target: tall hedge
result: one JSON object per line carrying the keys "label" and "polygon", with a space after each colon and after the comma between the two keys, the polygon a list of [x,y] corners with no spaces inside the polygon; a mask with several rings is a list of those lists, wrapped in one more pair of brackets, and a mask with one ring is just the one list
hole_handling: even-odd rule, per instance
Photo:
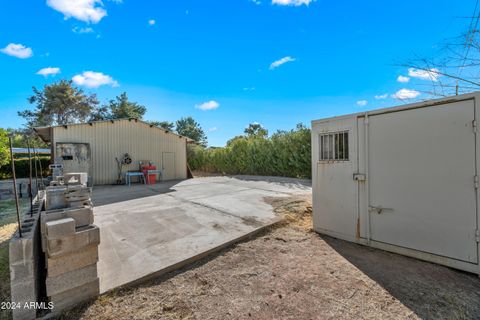
{"label": "tall hedge", "polygon": [[279,131],[268,138],[258,137],[238,137],[232,140],[223,148],[206,148],[196,145],[189,146],[188,151],[188,162],[191,169],[214,173],[233,174],[263,175],[306,178],[311,178],[311,135],[310,130],[302,125],[298,125],[295,130],[287,131]]}
{"label": "tall hedge", "polygon": [[[25,178],[29,177],[29,158],[19,158],[15,160],[15,169],[17,178]],[[11,166],[10,162],[0,167],[0,179],[11,179],[12,177]],[[43,178],[51,174],[48,167],[50,163],[50,157],[39,157],[43,171],[42,170]],[[35,178],[35,170],[33,166],[33,175]],[[38,175],[40,178],[39,166],[38,168]],[[34,165],[34,161],[32,159],[32,165]]]}

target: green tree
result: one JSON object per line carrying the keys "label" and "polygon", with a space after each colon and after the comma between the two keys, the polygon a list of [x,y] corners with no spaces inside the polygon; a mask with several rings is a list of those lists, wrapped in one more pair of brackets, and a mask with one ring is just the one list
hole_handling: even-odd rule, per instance
{"label": "green tree", "polygon": [[176,132],[180,135],[190,138],[203,146],[207,146],[207,137],[204,131],[201,127],[199,123],[195,121],[192,117],[183,117],[176,121]]}
{"label": "green tree", "polygon": [[9,144],[8,133],[6,129],[0,128],[0,167],[4,166],[10,162],[10,157]]}
{"label": "green tree", "polygon": [[168,131],[173,131],[175,126],[176,125],[172,122],[166,121],[149,121],[148,123],[151,125],[159,127],[164,129]]}
{"label": "green tree", "polygon": [[48,144],[41,140],[38,136],[31,128],[15,129],[9,128],[5,131],[7,131],[8,135],[12,137],[12,143],[13,147],[23,148],[27,148],[28,144],[29,144],[31,148],[35,147],[36,148],[47,148]]}
{"label": "green tree", "polygon": [[266,138],[268,135],[268,130],[263,127],[262,126],[261,124],[257,123],[251,123],[246,129],[245,127],[244,133],[249,137],[255,137]]}
{"label": "green tree", "polygon": [[233,138],[229,139],[226,143],[227,147],[228,146],[232,145],[235,141],[239,140],[246,139],[246,137],[242,135],[238,135]]}
{"label": "green tree", "polygon": [[108,106],[99,106],[101,107],[97,107],[93,110],[92,111],[89,117],[88,121],[99,121],[111,119],[111,113],[110,115]]}
{"label": "green tree", "polygon": [[109,113],[109,119],[114,119],[131,118],[142,119],[145,114],[147,110],[146,107],[139,104],[135,102],[129,101],[128,97],[126,92],[124,92],[119,96],[117,96],[114,100],[110,100],[109,104],[106,106],[107,108],[105,112]]}
{"label": "green tree", "polygon": [[33,86],[33,95],[28,98],[29,103],[35,106],[34,110],[26,110],[18,112],[19,116],[23,117],[27,121],[26,125],[30,128],[40,126],[62,125],[72,123],[81,122],[85,121],[92,111],[98,105],[98,101],[95,95],[87,95],[80,89],[72,85],[72,81],[60,80],[58,82],[44,86],[43,90],[39,90]]}

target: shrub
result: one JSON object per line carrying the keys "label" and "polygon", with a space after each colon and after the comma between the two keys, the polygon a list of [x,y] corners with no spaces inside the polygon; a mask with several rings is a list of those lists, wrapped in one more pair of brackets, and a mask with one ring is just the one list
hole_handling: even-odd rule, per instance
{"label": "shrub", "polygon": [[[29,158],[19,158],[15,160],[15,169],[17,178],[29,178]],[[12,179],[11,165],[10,160],[8,163],[0,167],[0,179]],[[50,163],[50,157],[39,157],[41,164],[43,177],[50,175],[50,171],[48,167]],[[32,172],[34,178],[35,174],[34,162],[32,158],[32,167],[33,165]],[[38,170],[38,175],[40,178],[40,173]]]}
{"label": "shrub", "polygon": [[187,152],[188,162],[191,169],[214,173],[233,174],[266,175],[305,178],[311,178],[311,131],[300,123],[295,130],[287,131],[279,131],[268,138],[255,136],[249,137],[236,137],[228,142],[226,147],[222,148],[206,148],[196,145],[189,145]]}

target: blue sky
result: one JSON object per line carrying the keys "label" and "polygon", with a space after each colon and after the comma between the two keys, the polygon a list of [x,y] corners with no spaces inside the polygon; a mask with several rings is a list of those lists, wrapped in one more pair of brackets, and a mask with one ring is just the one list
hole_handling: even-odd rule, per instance
{"label": "blue sky", "polygon": [[475,0],[461,0],[452,5],[451,0],[393,1],[259,0],[153,1],[141,0],[105,1],[89,0],[26,0],[21,1],[2,1],[0,5],[0,87],[0,127],[21,127],[23,122],[16,112],[30,107],[26,99],[31,93],[32,86],[40,87],[63,78],[72,79],[87,92],[96,93],[103,103],[126,90],[131,99],[148,107],[147,120],[174,121],[183,116],[193,116],[207,132],[210,145],[221,146],[230,138],[241,133],[248,123],[259,122],[272,133],[278,129],[290,129],[300,122],[308,124],[314,119],[405,103],[394,97],[426,98],[418,91],[431,80],[420,72],[397,66],[401,63],[417,55],[429,57],[436,53],[443,39],[458,35],[467,29],[469,20],[461,17],[472,16]]}

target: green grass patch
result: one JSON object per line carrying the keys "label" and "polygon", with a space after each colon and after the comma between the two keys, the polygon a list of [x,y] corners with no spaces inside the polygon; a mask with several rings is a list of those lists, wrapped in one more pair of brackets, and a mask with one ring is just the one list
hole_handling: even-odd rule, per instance
{"label": "green grass patch", "polygon": [[[0,200],[0,225],[1,226],[16,222],[16,210],[15,199],[9,200]],[[21,198],[19,203],[20,211],[20,219],[29,211],[30,202],[28,198]]]}

